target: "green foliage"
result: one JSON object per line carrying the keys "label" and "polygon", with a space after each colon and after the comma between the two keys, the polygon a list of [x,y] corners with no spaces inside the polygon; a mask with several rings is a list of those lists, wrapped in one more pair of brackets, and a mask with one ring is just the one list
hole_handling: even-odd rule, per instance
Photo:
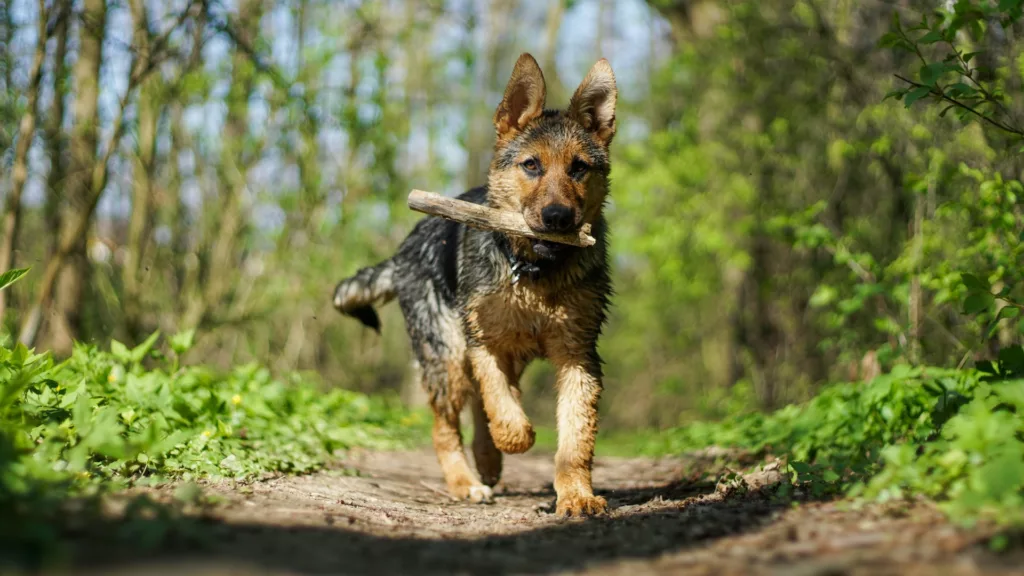
{"label": "green foliage", "polygon": [[782,456],[787,460],[794,484],[804,486],[815,494],[847,494],[884,500],[922,494],[937,499],[953,518],[966,521],[984,517],[1007,523],[1024,523],[1024,422],[1020,415],[1024,407],[1024,380],[994,380],[983,372],[897,365],[892,372],[863,385],[841,384],[829,386],[807,404],[791,405],[770,414],[748,413],[716,422],[698,422],[641,440],[640,450],[649,454],[678,453],[710,446],[733,447]]}
{"label": "green foliage", "polygon": [[881,453],[884,466],[881,472],[856,491],[866,496],[884,500],[904,497],[912,494],[923,495],[938,499],[942,507],[952,518],[970,521],[982,516],[1004,523],[1024,524],[1024,420],[1020,417],[1024,408],[1024,380],[1010,380],[996,384],[980,383],[974,392],[973,399],[945,424],[937,438],[930,442],[911,442],[886,446]]}
{"label": "green foliage", "polygon": [[906,28],[899,13],[894,14],[893,30],[882,36],[880,46],[912,53],[920,63],[916,81],[897,74],[905,86],[892,91],[886,96],[902,100],[907,108],[924,99],[929,99],[943,106],[941,117],[951,110],[963,121],[976,120],[983,121],[1016,138],[1024,137],[1024,131],[1015,125],[1010,107],[1012,99],[1005,85],[1005,79],[986,78],[986,70],[973,61],[986,51],[970,51],[972,46],[984,45],[991,37],[990,27],[996,23],[1003,28],[1011,28],[1021,17],[1021,3],[1015,0],[1002,0],[997,3],[962,0],[954,3],[951,8],[923,14],[919,24]]}
{"label": "green foliage", "polygon": [[257,365],[245,365],[223,374],[203,367],[186,367],[170,372],[165,367],[143,368],[143,360],[164,356],[154,349],[156,334],[132,350],[115,341],[109,353],[81,344],[67,362],[55,366],[49,356],[30,353],[22,347],[0,350],[0,363],[4,367],[2,404],[4,432],[19,449],[31,450],[19,463],[30,477],[57,479],[73,478],[130,481],[206,477],[251,478],[263,472],[307,472],[319,468],[333,451],[352,446],[390,446],[405,438],[394,431],[406,413],[391,401],[342,390],[321,393],[317,386],[296,376],[284,382]]}
{"label": "green foliage", "polygon": [[[116,488],[178,479],[227,478],[246,481],[267,473],[307,473],[321,468],[335,451],[355,446],[382,448],[402,445],[422,430],[421,420],[400,408],[395,402],[343,390],[321,391],[318,385],[303,378],[276,379],[264,368],[248,364],[223,373],[202,367],[176,367],[157,348],[156,333],[134,349],[114,341],[109,352],[79,344],[70,360],[56,365],[48,354],[34,354],[22,346],[0,349],[0,526],[19,527],[15,533],[2,535],[35,544],[53,536],[51,522],[67,498],[99,494]],[[190,337],[181,334],[170,340],[177,353],[187,348]],[[22,524],[34,520],[31,530],[22,531]]]}

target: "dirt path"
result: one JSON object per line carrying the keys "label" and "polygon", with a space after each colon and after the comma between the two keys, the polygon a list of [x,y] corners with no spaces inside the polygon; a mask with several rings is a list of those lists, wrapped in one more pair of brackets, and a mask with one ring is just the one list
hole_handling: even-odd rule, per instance
{"label": "dirt path", "polygon": [[493,506],[451,502],[442,491],[438,468],[430,451],[409,452],[351,454],[343,464],[359,474],[347,476],[341,469],[304,477],[282,477],[244,486],[218,485],[207,488],[222,497],[205,522],[201,546],[183,543],[161,550],[157,555],[82,543],[75,556],[96,574],[502,574],[582,572],[590,574],[792,574],[796,575],[887,574],[1023,574],[1024,556],[1019,551],[996,555],[983,546],[984,530],[962,531],[949,524],[926,503],[846,511],[836,503],[813,503],[794,508],[776,502],[757,491],[716,492],[714,485],[699,480],[700,464],[684,460],[602,459],[595,464],[595,487],[610,501],[610,515],[590,520],[562,520],[552,516],[551,456],[531,455],[507,458],[505,478]]}

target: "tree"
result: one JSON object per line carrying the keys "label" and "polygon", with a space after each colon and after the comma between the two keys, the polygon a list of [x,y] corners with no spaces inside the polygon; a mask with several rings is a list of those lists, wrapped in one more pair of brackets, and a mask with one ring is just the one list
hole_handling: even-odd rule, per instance
{"label": "tree", "polygon": [[237,260],[236,253],[245,222],[247,174],[256,153],[251,144],[247,144],[249,101],[258,81],[257,71],[251,57],[264,8],[263,0],[244,0],[240,3],[237,21],[227,29],[235,42],[232,58],[232,75],[227,101],[227,113],[217,174],[223,194],[217,208],[216,232],[210,250],[202,284],[197,293],[193,295],[181,321],[181,326],[188,328],[199,327],[213,307],[219,305],[230,292]]}
{"label": "tree", "polygon": [[[98,195],[92,192],[92,173],[97,162],[99,80],[106,29],[107,9],[106,0],[85,0],[79,23],[78,58],[73,71],[75,94],[73,107],[74,123],[69,141],[70,158],[62,203],[61,229],[58,235],[61,244],[51,260],[60,259],[55,267],[55,285],[54,314],[48,316],[45,346],[61,356],[70,353],[74,337],[79,333],[83,296],[88,280],[89,267],[86,255],[85,224],[81,234],[71,227],[85,213],[91,214],[90,197]],[[19,338],[24,342],[34,343],[37,320],[30,317]],[[47,310],[51,299],[48,293],[38,296],[39,314]],[[44,277],[44,291],[51,291],[45,285],[48,280]]]}
{"label": "tree", "polygon": [[[3,236],[0,242],[0,271],[10,270],[13,266],[15,248],[21,223],[21,198],[28,176],[28,152],[34,138],[38,113],[38,103],[47,43],[49,36],[47,21],[48,12],[44,0],[39,0],[38,7],[37,43],[26,90],[27,105],[20,122],[12,171],[11,189],[6,197],[3,224]],[[7,291],[0,291],[0,319],[3,318],[7,305]],[[64,18],[65,14],[59,14],[57,18]]]}

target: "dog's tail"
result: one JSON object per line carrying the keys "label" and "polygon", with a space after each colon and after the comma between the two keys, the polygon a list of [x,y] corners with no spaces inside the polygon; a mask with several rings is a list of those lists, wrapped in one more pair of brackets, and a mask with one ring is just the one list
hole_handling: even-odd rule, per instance
{"label": "dog's tail", "polygon": [[380,320],[372,305],[377,304],[384,304],[393,299],[396,294],[394,279],[395,265],[394,260],[390,259],[375,266],[363,268],[351,277],[343,280],[336,287],[333,300],[334,307],[341,313],[355,318],[368,327],[380,333]]}

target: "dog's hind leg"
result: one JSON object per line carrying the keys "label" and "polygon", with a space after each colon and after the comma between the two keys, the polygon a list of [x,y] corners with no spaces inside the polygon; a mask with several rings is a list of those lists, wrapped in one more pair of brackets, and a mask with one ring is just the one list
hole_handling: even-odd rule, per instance
{"label": "dog's hind leg", "polygon": [[[431,366],[423,366],[423,378],[428,391],[432,391],[431,404],[434,414],[433,441],[438,460],[449,491],[455,498],[468,499],[474,502],[491,502],[493,495],[491,488],[481,483],[471,470],[464,451],[459,419],[464,400],[467,395],[469,382],[461,362],[452,362]],[[444,382],[436,381],[445,378]]]}
{"label": "dog's hind leg", "polygon": [[474,436],[472,445],[475,465],[483,484],[494,487],[500,479],[503,461],[503,455],[496,447],[489,428],[489,422],[479,392],[472,397],[472,404],[474,427]]}

